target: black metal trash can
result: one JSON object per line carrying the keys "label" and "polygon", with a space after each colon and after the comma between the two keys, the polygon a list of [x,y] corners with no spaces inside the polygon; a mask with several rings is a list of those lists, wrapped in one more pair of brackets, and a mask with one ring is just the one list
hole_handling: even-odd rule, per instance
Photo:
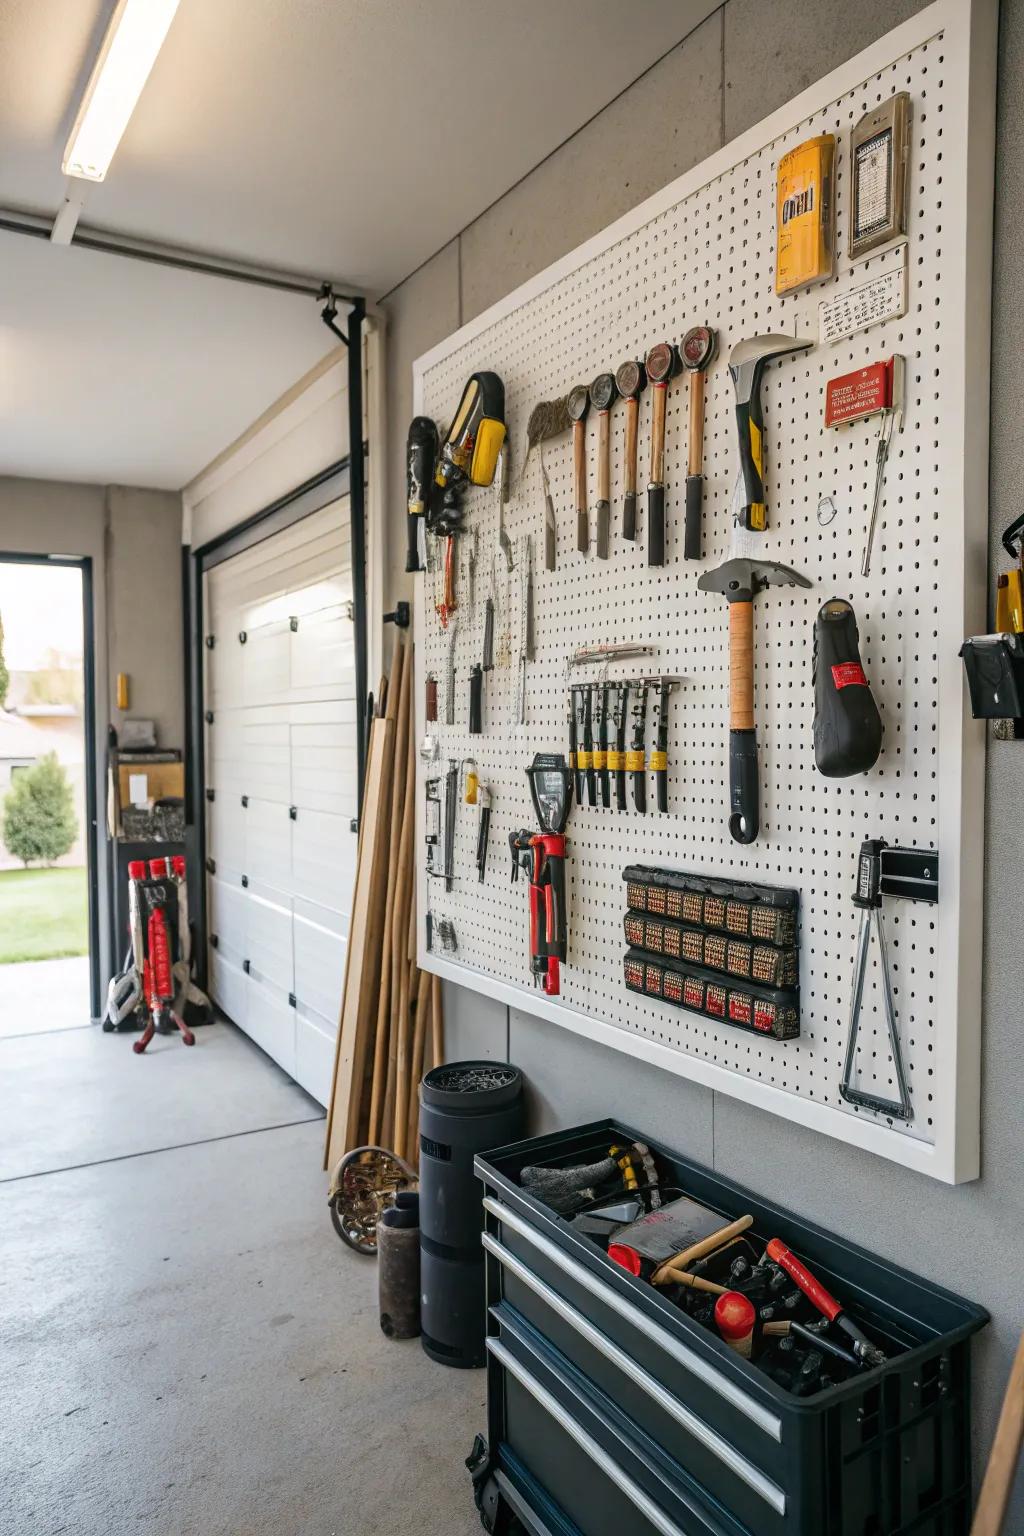
{"label": "black metal trash can", "polygon": [[474,1170],[475,1154],[518,1140],[524,1124],[523,1080],[520,1069],[502,1062],[468,1061],[441,1066],[427,1073],[420,1086],[420,1163],[421,1317],[423,1350],[434,1360],[455,1367],[482,1367],[486,1361],[485,1271],[481,1235],[483,1222],[482,1191]]}

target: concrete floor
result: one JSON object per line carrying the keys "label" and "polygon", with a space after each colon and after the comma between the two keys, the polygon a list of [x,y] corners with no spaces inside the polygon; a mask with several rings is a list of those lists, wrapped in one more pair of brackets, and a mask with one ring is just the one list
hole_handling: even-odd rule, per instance
{"label": "concrete floor", "polygon": [[417,1343],[385,1342],[376,1323],[376,1265],[346,1250],[330,1228],[320,1163],[324,1124],[318,1107],[231,1025],[200,1030],[194,1051],[159,1036],[143,1059],[132,1056],[130,1036],[103,1035],[99,1028],[0,1042],[0,1375],[4,1443],[0,1462],[0,1530],[19,1536],[111,1536],[132,1530],[172,1536],[466,1536],[479,1531],[463,1460],[484,1420],[485,1375],[447,1370],[428,1361]]}
{"label": "concrete floor", "polygon": [[50,1033],[54,1031],[88,1026],[90,1006],[89,995],[90,969],[88,956],[14,963],[0,966],[0,1039],[35,1033]]}

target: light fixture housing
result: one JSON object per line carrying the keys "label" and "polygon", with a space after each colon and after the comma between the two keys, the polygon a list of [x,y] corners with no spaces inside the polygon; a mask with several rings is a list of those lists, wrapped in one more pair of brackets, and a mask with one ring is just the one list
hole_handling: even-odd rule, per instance
{"label": "light fixture housing", "polygon": [[93,182],[103,181],[178,8],[179,0],[118,0],[66,145],[62,165],[63,174]]}

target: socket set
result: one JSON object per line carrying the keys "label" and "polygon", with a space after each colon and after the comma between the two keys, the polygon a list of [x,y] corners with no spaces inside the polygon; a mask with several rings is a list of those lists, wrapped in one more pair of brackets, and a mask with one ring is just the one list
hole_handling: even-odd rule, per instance
{"label": "socket set", "polygon": [[774,989],[726,983],[720,975],[678,962],[656,961],[642,951],[630,949],[624,959],[624,977],[627,988],[701,1014],[715,1022],[723,1022],[778,1040],[791,1040],[800,1034],[799,994],[791,989]]}
{"label": "socket set", "polygon": [[796,945],[800,893],[794,889],[665,870],[633,864],[622,872],[627,884],[627,904],[631,911],[642,912],[764,943],[785,947]]}
{"label": "socket set", "polygon": [[753,1032],[785,1041],[800,1034],[798,921],[800,896],[798,890],[635,865],[625,868],[628,910],[623,920],[628,950],[624,963],[627,988]]}
{"label": "socket set", "polygon": [[793,946],[777,947],[771,944],[756,943],[672,921],[648,917],[636,912],[628,912],[623,920],[627,943],[631,946],[775,988],[790,988],[798,985],[798,950]]}

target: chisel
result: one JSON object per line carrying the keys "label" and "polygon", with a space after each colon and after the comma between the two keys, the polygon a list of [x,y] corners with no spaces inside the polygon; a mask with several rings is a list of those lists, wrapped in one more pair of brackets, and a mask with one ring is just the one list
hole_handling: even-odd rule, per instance
{"label": "chisel", "polygon": [[588,804],[592,807],[597,805],[596,782],[594,763],[593,707],[593,685],[587,685],[584,691],[583,750],[583,766],[585,775]]}
{"label": "chisel", "polygon": [[595,510],[596,520],[596,554],[599,559],[607,560],[610,553],[610,410],[617,393],[615,378],[611,373],[606,372],[599,375],[590,386],[590,403],[597,414],[598,424],[597,477],[598,498]]}
{"label": "chisel", "polygon": [[623,518],[622,531],[624,539],[636,540],[636,514],[639,401],[640,394],[646,388],[647,378],[643,363],[637,360],[630,360],[620,365],[614,378],[619,395],[626,401],[626,422],[623,465],[624,479]]}
{"label": "chisel", "polygon": [[584,781],[583,776],[584,765],[581,759],[581,729],[583,716],[582,689],[579,685],[570,688],[569,703],[570,745],[570,765],[574,773],[574,787],[576,803],[582,806]]}
{"label": "chisel", "polygon": [[594,766],[599,780],[602,806],[609,809],[611,804],[610,779],[608,761],[609,685],[594,685],[597,693],[597,745],[594,755]]}
{"label": "chisel", "polygon": [[646,679],[641,679],[635,685],[635,701],[632,707],[632,718],[633,724],[631,748],[626,755],[626,767],[632,778],[634,806],[640,813],[646,813],[646,781],[645,777],[646,759],[645,744],[648,683]]}
{"label": "chisel", "polygon": [[613,719],[615,726],[615,748],[608,751],[608,769],[615,774],[617,810],[622,811],[627,810],[626,779],[626,759],[625,742],[628,713],[628,700],[629,684],[625,680],[614,685]]}
{"label": "chisel", "polygon": [[582,553],[589,553],[590,541],[587,489],[586,458],[586,418],[590,405],[589,393],[586,385],[580,385],[573,388],[568,397],[568,411],[573,424],[573,443],[575,506],[577,525],[577,549]]}

